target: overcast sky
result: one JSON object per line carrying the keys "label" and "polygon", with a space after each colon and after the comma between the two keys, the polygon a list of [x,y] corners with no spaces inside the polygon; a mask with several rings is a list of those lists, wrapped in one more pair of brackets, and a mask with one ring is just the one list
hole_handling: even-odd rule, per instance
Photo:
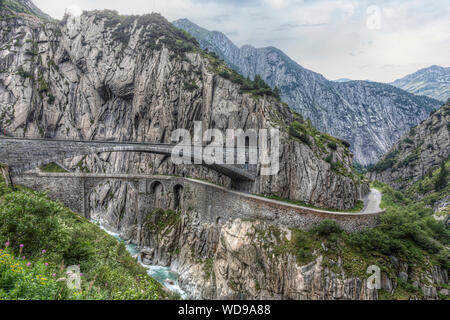
{"label": "overcast sky", "polygon": [[435,64],[443,66],[450,66],[450,4],[448,0],[289,0],[105,0],[34,0],[35,4],[45,12],[60,20],[68,6],[76,10],[113,9],[122,14],[142,14],[154,11],[159,12],[170,21],[182,18],[187,18],[206,29],[222,31],[238,46],[249,44],[257,47],[274,46],[282,50],[294,60],[304,67],[320,73],[329,79],[346,78],[389,82],[422,68]]}

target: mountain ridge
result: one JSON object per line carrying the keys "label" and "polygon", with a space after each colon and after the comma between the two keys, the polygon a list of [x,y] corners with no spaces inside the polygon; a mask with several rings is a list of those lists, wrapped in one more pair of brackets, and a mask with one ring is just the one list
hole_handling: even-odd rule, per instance
{"label": "mountain ridge", "polygon": [[[233,71],[216,57],[201,50],[195,39],[157,13],[140,16],[122,16],[111,10],[84,12],[80,17],[68,15],[59,23],[44,24],[17,16],[0,19],[0,26],[12,26],[0,42],[0,61],[3,71],[0,76],[0,126],[18,137],[25,135],[50,138],[113,139],[142,142],[148,141],[170,143],[170,132],[180,128],[192,130],[194,121],[202,121],[205,127],[221,130],[240,128],[244,130],[276,127],[280,129],[280,172],[270,177],[262,176],[253,193],[279,196],[323,207],[352,208],[359,198],[359,180],[352,170],[351,157],[344,142],[319,132],[279,101],[272,90],[261,80],[250,81]],[[232,185],[230,179],[204,167],[178,166],[164,158],[149,154],[129,154],[117,153],[109,156],[97,155],[68,160],[62,165],[75,171],[85,167],[91,172],[146,172],[182,175],[182,170],[186,169],[186,174],[227,186]]]}
{"label": "mountain ridge", "polygon": [[282,98],[294,110],[310,120],[320,130],[350,142],[354,153],[356,162],[363,165],[369,165],[376,162],[384,153],[388,151],[401,134],[427,117],[430,112],[441,105],[440,101],[425,97],[419,97],[387,84],[365,81],[336,82],[327,80],[323,75],[304,68],[279,49],[274,47],[256,48],[250,45],[243,45],[240,49],[235,45],[224,34],[217,31],[209,32],[204,28],[198,26],[187,19],[183,19],[172,22],[178,27],[192,34],[199,42],[202,48],[213,51],[231,67],[240,72],[246,77],[252,78],[258,73],[272,87],[278,87],[281,91]]}
{"label": "mountain ridge", "polygon": [[414,94],[428,96],[444,102],[450,97],[450,67],[444,67],[436,65],[432,65],[432,66],[420,69],[415,72],[405,76],[392,82],[391,85],[395,86]]}
{"label": "mountain ridge", "polygon": [[372,180],[377,180],[391,185],[396,188],[407,188],[429,173],[439,168],[442,162],[448,161],[450,154],[450,98],[442,107],[436,110],[425,120],[418,125],[410,129],[374,167],[369,169],[369,175]]}

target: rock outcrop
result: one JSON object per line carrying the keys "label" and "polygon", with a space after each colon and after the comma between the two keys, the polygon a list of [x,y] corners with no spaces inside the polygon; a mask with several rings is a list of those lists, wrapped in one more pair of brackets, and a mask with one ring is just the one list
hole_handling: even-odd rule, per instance
{"label": "rock outcrop", "polygon": [[446,104],[439,109],[433,112],[430,117],[404,135],[393,147],[374,167],[370,169],[368,176],[373,180],[378,180],[391,185],[396,188],[405,188],[410,186],[428,173],[439,168],[442,163],[447,160],[450,154],[450,99]]}
{"label": "rock outcrop", "polygon": [[168,224],[161,223],[159,213],[142,226],[140,245],[151,248],[142,252],[142,260],[148,263],[169,266],[180,275],[179,281],[181,285],[193,298],[200,299],[337,299],[379,299],[381,292],[392,294],[399,285],[399,278],[408,278],[419,290],[415,298],[438,299],[438,292],[445,289],[448,279],[447,271],[438,267],[430,265],[420,271],[412,265],[400,261],[393,256],[388,263],[390,273],[381,271],[381,291],[367,288],[366,261],[354,261],[363,272],[358,274],[347,270],[349,263],[348,257],[329,257],[329,250],[324,244],[313,252],[310,262],[299,261],[292,247],[293,230],[269,226],[262,222],[238,219],[222,224],[204,223],[193,210],[184,214],[180,214]]}
{"label": "rock outcrop", "polygon": [[280,90],[284,101],[288,103],[291,108],[310,120],[320,130],[349,141],[357,163],[367,165],[375,163],[382,155],[386,153],[405,131],[427,117],[432,110],[440,106],[442,102],[426,97],[420,97],[386,84],[364,81],[358,81],[336,82],[325,79],[322,75],[306,69],[299,65],[280,50],[274,47],[258,48],[246,45],[239,48],[235,45],[223,34],[217,31],[209,31],[198,26],[186,19],[174,21],[175,25],[191,33],[199,42],[201,46],[215,52],[231,66],[246,76],[252,78],[258,73],[272,87],[277,86]]}

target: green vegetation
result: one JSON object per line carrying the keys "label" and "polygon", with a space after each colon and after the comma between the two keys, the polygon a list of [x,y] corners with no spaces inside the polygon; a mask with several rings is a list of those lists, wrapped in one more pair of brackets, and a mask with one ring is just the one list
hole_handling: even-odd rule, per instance
{"label": "green vegetation", "polygon": [[[421,201],[415,201],[410,198],[403,192],[395,190],[388,186],[377,182],[372,185],[379,189],[383,194],[382,202],[380,206],[388,211],[383,215],[380,226],[372,230],[364,233],[369,236],[369,241],[361,241],[361,245],[367,247],[371,247],[385,254],[391,254],[399,256],[405,259],[414,260],[420,263],[424,263],[426,255],[433,256],[437,263],[441,264],[445,268],[450,268],[450,257],[448,247],[450,243],[450,230],[441,222],[436,221],[432,216],[433,210],[427,206],[425,202]],[[378,235],[374,234],[379,231]]]}
{"label": "green vegetation", "polygon": [[78,162],[76,166],[79,171],[83,173],[90,173],[90,171],[88,167],[87,168],[86,159],[87,156],[83,156],[81,160]]}
{"label": "green vegetation", "polygon": [[306,125],[303,124],[297,121],[295,121],[290,124],[289,129],[289,134],[293,137],[297,138],[304,143],[311,146],[311,142]]}
{"label": "green vegetation", "polygon": [[255,96],[265,96],[274,98],[276,100],[281,101],[280,92],[278,88],[276,87],[273,89],[262,79],[260,75],[255,75],[254,80],[250,80],[247,76],[247,79],[235,70],[228,67],[224,61],[218,57],[215,53],[211,52],[202,52],[210,61],[214,71],[216,73],[222,77],[240,85],[240,93],[249,93]]}
{"label": "green vegetation", "polygon": [[[376,265],[391,278],[396,278],[399,271],[391,259],[397,259],[403,263],[407,263],[412,274],[420,275],[426,270],[430,271],[433,266],[439,266],[444,269],[450,269],[450,230],[441,222],[437,221],[432,217],[433,211],[422,202],[413,201],[404,192],[396,191],[386,185],[377,182],[372,185],[383,192],[382,207],[386,209],[386,213],[382,215],[380,223],[377,227],[359,232],[345,233],[335,221],[325,220],[318,224],[309,231],[303,231],[291,228],[292,236],[290,240],[280,234],[280,230],[272,227],[267,230],[256,230],[257,237],[262,239],[262,246],[276,255],[289,253],[295,255],[298,263],[304,265],[316,259],[320,254],[323,258],[323,264],[339,276],[342,272],[337,262],[342,260],[342,268],[347,276],[356,276],[362,279],[367,278],[366,270],[369,265]],[[422,297],[423,293],[411,284],[414,279],[410,278],[406,281],[397,278],[398,285],[393,294],[380,290],[380,297],[386,299],[406,299],[416,296]]]}
{"label": "green vegetation", "polygon": [[392,168],[395,163],[396,163],[399,152],[398,150],[394,150],[387,154],[383,159],[373,166],[370,166],[366,169],[369,171],[381,172],[387,169]]}
{"label": "green vegetation", "polygon": [[448,172],[450,168],[450,158],[447,158],[441,165],[439,169],[433,170],[429,170],[421,179],[417,181],[405,190],[405,193],[410,197],[415,199],[419,198],[421,202],[426,205],[433,206],[437,201],[442,199],[446,196],[450,194],[450,186],[448,182],[449,181]]}
{"label": "green vegetation", "polygon": [[441,165],[438,176],[435,182],[434,187],[436,191],[439,191],[445,188],[448,184],[448,178],[449,172],[446,166],[444,161]]}
{"label": "green vegetation", "polygon": [[184,89],[188,91],[195,91],[193,90],[198,89],[198,87],[194,80],[190,81],[192,82],[185,82],[184,85]]}
{"label": "green vegetation", "polygon": [[31,15],[35,16],[44,21],[51,21],[51,18],[47,15],[45,14],[37,8],[30,8],[15,0],[4,0],[0,1],[0,9],[6,8],[14,13],[22,13]]}
{"label": "green vegetation", "polygon": [[[95,225],[66,208],[60,203],[49,200],[45,194],[28,190],[20,187],[15,192],[0,181],[0,241],[2,248],[0,255],[0,299],[158,299],[169,298],[157,281],[147,275],[146,269],[140,266],[137,261],[130,256],[124,245]],[[79,265],[82,273],[81,290],[68,290],[65,280],[57,280],[65,277],[66,266]]]}
{"label": "green vegetation", "polygon": [[99,23],[104,20],[104,28],[113,29],[112,36],[115,41],[122,43],[123,48],[127,46],[130,39],[131,32],[133,28],[140,29],[144,29],[141,33],[146,48],[152,50],[160,50],[163,45],[175,53],[175,55],[185,59],[185,53],[196,50],[200,50],[197,41],[185,31],[177,28],[174,26],[158,13],[154,13],[142,15],[133,15],[129,16],[123,15],[119,15],[117,11],[109,10],[95,11],[87,13],[95,15],[94,23]]}
{"label": "green vegetation", "polygon": [[57,164],[53,162],[46,164],[40,167],[40,170],[43,172],[55,172],[66,173],[67,171]]}
{"label": "green vegetation", "polygon": [[305,121],[301,115],[295,113],[294,116],[295,120],[289,125],[288,129],[289,135],[297,139],[310,146],[312,145],[312,139],[314,139],[315,144],[322,152],[326,153],[336,151],[339,145],[344,148],[348,148],[350,145],[348,142],[344,141],[325,133],[321,132],[314,127],[309,120]]}
{"label": "green vegetation", "polygon": [[182,212],[176,212],[170,209],[166,210],[160,209],[162,208],[157,208],[147,215],[145,223],[146,227],[151,231],[158,233],[164,232],[168,230],[167,227],[175,225],[179,220]]}

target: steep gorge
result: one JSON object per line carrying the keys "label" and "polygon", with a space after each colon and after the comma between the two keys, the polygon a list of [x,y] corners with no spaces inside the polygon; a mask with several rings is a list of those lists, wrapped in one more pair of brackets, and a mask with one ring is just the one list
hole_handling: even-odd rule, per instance
{"label": "steep gorge", "polygon": [[[311,129],[304,120],[274,98],[242,92],[240,85],[218,74],[230,71],[218,60],[200,50],[194,40],[172,26],[161,16],[154,14],[137,17],[125,17],[109,11],[86,12],[80,17],[68,17],[59,23],[45,23],[33,16],[3,10],[1,15],[0,56],[0,127],[17,136],[43,136],[51,138],[114,139],[137,141],[169,142],[170,132],[178,127],[192,130],[193,120],[202,121],[205,128],[281,128],[280,171],[278,175],[261,177],[256,192],[304,202],[317,206],[345,209],[353,207],[362,189],[368,187],[353,174],[351,167],[352,157],[344,142]],[[172,212],[150,208],[138,237],[132,192],[126,182],[100,184],[90,198],[95,204],[92,216],[108,222],[108,227],[127,240],[145,247],[141,255],[152,264],[169,265],[180,273],[183,287],[189,288],[195,298],[338,299],[380,299],[380,294],[365,285],[366,268],[371,261],[362,255],[347,252],[338,240],[305,235],[294,229],[274,227],[257,220],[236,219],[225,223],[203,221],[195,210]],[[229,186],[229,179],[200,166],[175,167],[169,159],[155,155],[110,153],[65,160],[64,167],[83,172],[133,173],[187,175]],[[431,259],[422,265],[409,264],[394,257],[382,255],[382,289],[391,295],[407,277],[417,291],[405,297],[437,299],[448,294],[448,272]],[[309,128],[297,138],[288,132],[296,128]]]}
{"label": "steep gorge", "polygon": [[355,162],[365,166],[375,163],[383,154],[387,152],[403,133],[427,117],[429,113],[440,105],[440,101],[422,96],[417,96],[387,84],[368,81],[354,81],[338,82],[330,81],[320,74],[304,68],[279,49],[274,47],[256,48],[250,45],[245,45],[239,48],[220,31],[210,31],[198,26],[187,19],[181,19],[172,22],[178,27],[190,32],[199,42],[202,47],[214,52],[233,68],[252,79],[258,74],[272,87],[278,86],[283,99],[291,108],[310,120],[320,130],[350,142]]}
{"label": "steep gorge", "polygon": [[[239,85],[217,75],[218,70],[227,70],[219,61],[201,51],[194,40],[156,14],[141,16],[120,16],[112,11],[86,12],[80,17],[69,16],[59,23],[43,23],[34,16],[12,12],[5,8],[2,12],[0,51],[0,127],[17,136],[93,139],[117,139],[131,141],[170,142],[170,133],[177,128],[192,129],[194,120],[202,121],[204,128],[214,128],[222,130],[229,128],[254,129],[277,127],[281,129],[280,171],[277,175],[261,177],[254,193],[271,194],[319,206],[343,209],[353,207],[359,197],[360,183],[351,170],[351,155],[340,141],[331,148],[327,146],[328,137],[317,133],[307,144],[289,135],[286,128],[294,121],[303,121],[285,106],[271,98],[241,93]],[[193,176],[230,186],[229,179],[201,166],[174,166],[168,157],[143,154],[110,153],[81,157],[65,161],[65,167],[83,171],[173,174]]]}

